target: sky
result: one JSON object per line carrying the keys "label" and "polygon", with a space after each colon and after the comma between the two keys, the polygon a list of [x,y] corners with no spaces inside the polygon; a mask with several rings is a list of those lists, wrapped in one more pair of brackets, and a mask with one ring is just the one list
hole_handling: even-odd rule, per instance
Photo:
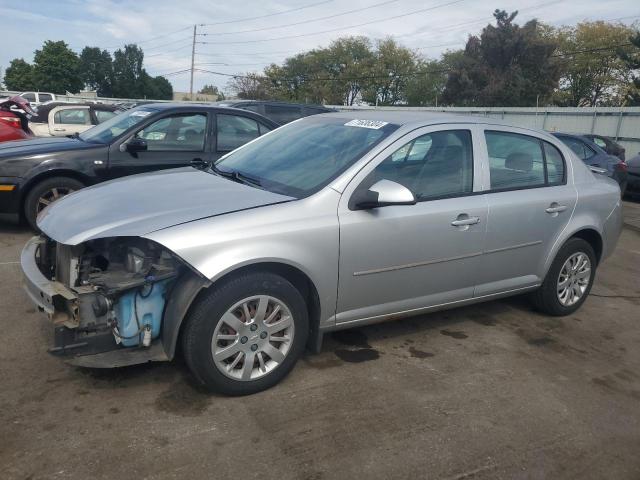
{"label": "sky", "polygon": [[[609,20],[638,25],[640,21],[640,3],[636,0],[503,0],[497,3],[477,0],[161,0],[25,0],[21,2],[0,0],[0,16],[3,20],[3,40],[0,44],[0,68],[4,69],[16,57],[32,62],[34,52],[46,40],[64,40],[78,54],[84,46],[97,46],[112,52],[127,43],[137,43],[145,51],[145,67],[151,75],[165,75],[176,91],[188,91],[193,29],[197,24],[195,68],[230,75],[261,70],[271,62],[280,63],[288,56],[314,48],[326,46],[334,39],[349,35],[364,35],[376,40],[391,36],[406,46],[419,51],[425,58],[437,58],[444,51],[463,47],[468,36],[479,32],[491,20],[494,8],[510,11],[518,10],[517,24],[535,18],[552,25],[572,25],[585,20]],[[194,92],[207,83],[225,88],[229,77],[197,71],[194,76]]]}

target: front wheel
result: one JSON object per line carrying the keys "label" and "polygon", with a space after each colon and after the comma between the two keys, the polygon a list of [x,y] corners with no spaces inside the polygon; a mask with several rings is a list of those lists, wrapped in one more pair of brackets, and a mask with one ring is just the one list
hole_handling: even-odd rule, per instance
{"label": "front wheel", "polygon": [[305,302],[299,291],[283,277],[267,272],[242,274],[212,288],[195,306],[190,314],[182,336],[184,357],[196,380],[209,390],[232,395],[246,395],[266,389],[276,384],[289,373],[303,351],[308,336],[308,317]]}
{"label": "front wheel", "polygon": [[26,196],[24,206],[24,212],[25,218],[29,224],[34,230],[38,231],[36,220],[39,213],[50,204],[71,193],[84,187],[84,184],[77,180],[69,177],[52,177],[42,181],[33,186]]}
{"label": "front wheel", "polygon": [[532,296],[533,303],[539,310],[550,315],[557,316],[569,315],[577,310],[586,299],[592,286],[595,275],[596,265],[596,259],[594,251],[590,244],[581,238],[572,238],[560,249],[549,270],[542,285]]}

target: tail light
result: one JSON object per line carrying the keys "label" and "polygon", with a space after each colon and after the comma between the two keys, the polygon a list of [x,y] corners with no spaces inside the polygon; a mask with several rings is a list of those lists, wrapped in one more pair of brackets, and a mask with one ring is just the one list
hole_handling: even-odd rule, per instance
{"label": "tail light", "polygon": [[22,128],[21,126],[21,122],[20,118],[13,116],[0,115],[0,122],[18,129]]}
{"label": "tail light", "polygon": [[628,166],[626,162],[622,161],[615,165],[615,169],[620,172],[627,172]]}

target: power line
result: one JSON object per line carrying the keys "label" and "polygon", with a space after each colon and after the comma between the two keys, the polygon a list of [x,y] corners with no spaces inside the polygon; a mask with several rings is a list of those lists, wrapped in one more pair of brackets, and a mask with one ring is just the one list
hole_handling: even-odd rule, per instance
{"label": "power line", "polygon": [[211,33],[200,33],[199,36],[204,36],[217,35],[215,36],[247,33],[264,31],[284,28],[321,21],[334,18],[379,7],[381,6],[399,2],[401,0],[388,0],[376,4],[343,12],[322,17],[315,18],[287,24],[253,29],[242,30],[229,32]]}
{"label": "power line", "polygon": [[272,17],[282,15],[288,13],[299,11],[310,8],[320,5],[330,3],[334,0],[323,0],[325,1],[318,2],[304,6],[299,7],[275,13],[240,19],[220,22],[199,24],[199,26],[210,26],[227,24],[243,22]]}
{"label": "power line", "polygon": [[425,8],[416,10],[403,14],[387,17],[385,18],[337,28],[321,31],[302,34],[277,37],[267,39],[224,42],[209,42],[205,41],[196,43],[202,44],[219,45],[242,44],[259,43],[278,40],[298,38],[317,35],[359,27],[401,18],[417,14],[460,3],[467,0],[455,0],[440,4]]}

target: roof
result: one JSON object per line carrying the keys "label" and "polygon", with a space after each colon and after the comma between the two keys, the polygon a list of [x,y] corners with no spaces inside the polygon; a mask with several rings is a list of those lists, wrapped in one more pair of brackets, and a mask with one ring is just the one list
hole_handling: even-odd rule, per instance
{"label": "roof", "polygon": [[382,121],[399,125],[415,126],[446,123],[457,123],[490,124],[512,126],[507,123],[494,120],[494,119],[481,116],[462,115],[442,112],[424,111],[401,111],[395,110],[391,111],[387,110],[356,110],[350,111],[346,110],[332,113],[320,114],[322,116],[330,115],[335,118],[336,116],[347,119],[356,119]]}

